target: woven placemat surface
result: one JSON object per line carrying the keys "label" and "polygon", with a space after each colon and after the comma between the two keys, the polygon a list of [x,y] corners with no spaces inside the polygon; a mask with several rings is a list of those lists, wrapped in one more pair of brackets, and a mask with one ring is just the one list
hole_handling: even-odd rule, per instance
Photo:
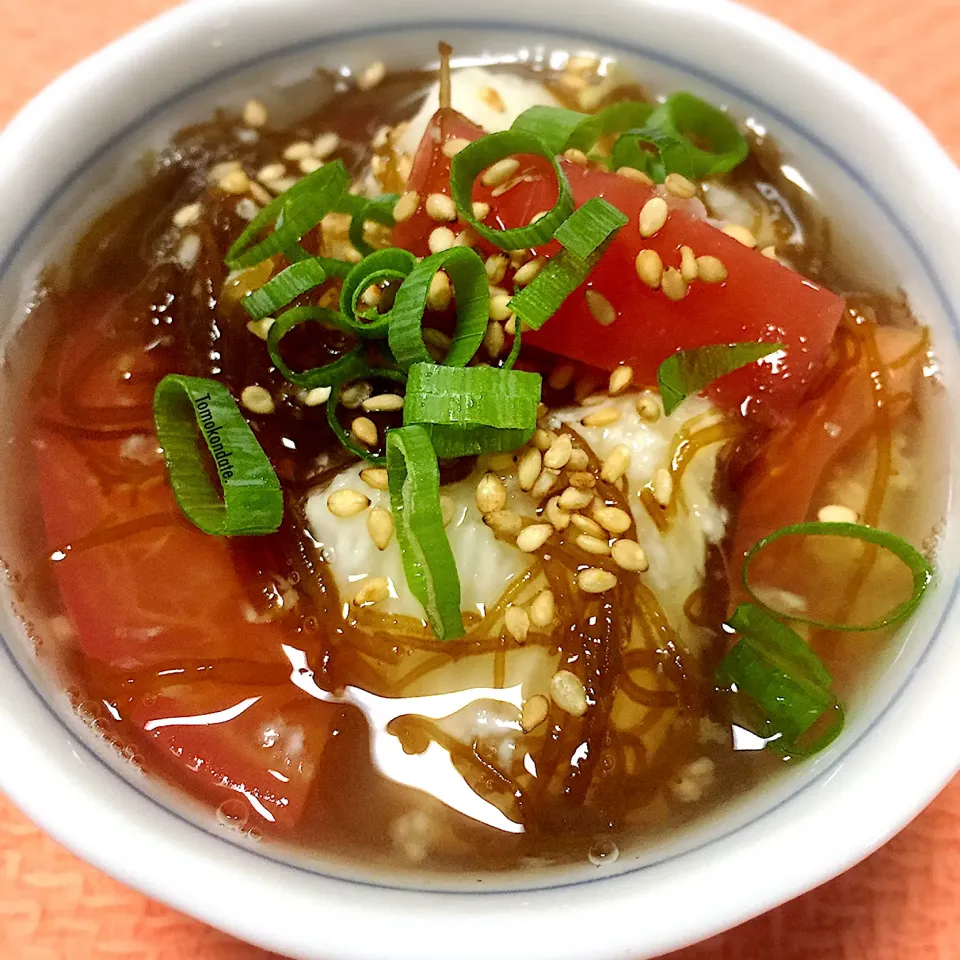
{"label": "woven placemat surface", "polygon": [[[823,887],[719,937],[671,955],[669,960],[960,960],[960,780],[956,780],[913,824],[868,860]],[[73,857],[0,797],[0,960],[269,960],[273,955],[242,943],[131,891]],[[928,124],[956,158],[960,156],[960,5],[956,0],[753,0],[749,4],[775,17],[841,55],[896,93]],[[4,54],[0,61],[0,123],[65,68],[142,21],[174,4],[161,0],[0,0],[0,21],[4,34]]]}

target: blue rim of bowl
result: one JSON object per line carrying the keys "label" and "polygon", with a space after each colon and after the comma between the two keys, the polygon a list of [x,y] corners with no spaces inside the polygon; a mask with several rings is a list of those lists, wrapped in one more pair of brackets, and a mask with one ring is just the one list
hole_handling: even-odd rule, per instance
{"label": "blue rim of bowl", "polygon": [[[872,200],[905,241],[922,266],[956,340],[960,343],[960,321],[937,274],[931,268],[923,247],[879,190],[827,143],[774,106],[706,69],[653,49],[588,32],[565,30],[536,23],[470,19],[424,20],[342,31],[278,47],[240,64],[225,67],[167,97],[137,119],[126,124],[76,166],[44,200],[0,260],[0,284],[4,280],[31,233],[38,227],[54,204],[64,197],[74,182],[124,140],[181,101],[230,78],[280,58],[387,34],[452,30],[480,30],[525,33],[583,43],[657,63],[699,79],[731,95],[797,135],[850,177]],[[960,576],[954,581],[942,612],[927,643],[902,683],[890,696],[883,709],[864,730],[811,779],[757,815],[695,846],[613,873],[550,884],[487,889],[446,889],[347,877],[294,863],[287,859],[250,848],[179,813],[114,769],[52,706],[13,653],[5,637],[0,634],[0,646],[24,682],[40,700],[58,725],[98,764],[132,790],[166,814],[217,841],[311,877],[373,889],[444,896],[507,896],[513,893],[544,893],[583,885],[615,881],[700,852],[764,820],[834,773],[839,764],[861,743],[895,706],[931,653],[960,593]]]}

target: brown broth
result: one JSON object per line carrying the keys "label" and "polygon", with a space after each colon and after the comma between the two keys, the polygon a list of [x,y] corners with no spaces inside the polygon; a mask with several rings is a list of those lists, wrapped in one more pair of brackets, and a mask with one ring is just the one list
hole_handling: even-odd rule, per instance
{"label": "brown broth", "polygon": [[[23,608],[80,711],[125,757],[221,814],[221,821],[328,858],[388,868],[477,871],[583,861],[598,841],[613,841],[626,849],[653,842],[752,788],[782,765],[766,752],[734,752],[729,743],[727,709],[711,678],[726,645],[720,624],[732,598],[722,549],[711,549],[704,584],[687,602],[688,617],[710,637],[699,656],[685,649],[640,575],[623,575],[616,591],[596,598],[572,589],[571,572],[585,557],[571,533],[482,620],[470,620],[466,639],[440,644],[417,623],[353,610],[345,617],[333,577],[313,548],[302,511],[303,493],[327,481],[348,459],[326,424],[323,408],[305,407],[276,373],[233,298],[221,295],[227,278],[222,255],[244,225],[231,199],[207,184],[207,168],[232,158],[252,172],[275,158],[285,144],[333,129],[341,135],[340,155],[355,175],[367,164],[376,129],[410,116],[429,77],[408,72],[364,93],[327,74],[314,80],[320,111],[244,144],[237,139],[238,118],[225,113],[181,132],[155,163],[143,187],[101,216],[79,243],[66,271],[51,276],[35,321],[52,331],[31,400],[32,417],[22,441],[57,437],[79,456],[84,477],[111,503],[110,518],[67,545],[51,536],[46,552],[70,550],[67,564],[116,545],[145,554],[138,569],[189,592],[191,570],[150,567],[149,553],[189,534],[163,490],[166,476],[157,458],[129,459],[132,438],[152,438],[151,389],[167,371],[218,378],[236,395],[253,382],[281,396],[275,416],[251,423],[284,483],[288,509],[280,533],[230,544],[209,558],[232,579],[226,594],[269,627],[269,642],[237,647],[226,636],[198,635],[192,656],[189,611],[160,627],[173,631],[179,642],[171,656],[122,666],[83,652],[60,593],[55,564],[44,556],[20,584]],[[374,734],[394,738],[412,759],[436,745],[449,753],[454,770],[519,833],[484,823],[385,775],[371,751],[371,716],[348,693],[354,687],[376,698],[418,698],[467,687],[508,688],[536,657],[577,670],[595,707],[577,719],[552,706],[546,723],[516,739],[517,756],[528,753],[537,774],[514,762],[510,769],[480,741],[463,743],[439,720],[417,715],[415,702]],[[234,784],[220,789],[201,779],[142,721],[152,706],[185,689],[197,715],[222,710],[225,703],[261,698],[229,727],[242,752],[268,748],[257,740],[275,716],[302,731],[306,784],[294,822],[269,822]],[[928,398],[908,395],[909,415],[892,423],[885,405],[841,461],[832,465],[829,484],[860,482],[867,492],[863,516],[907,535],[927,532],[940,507],[916,516],[907,496],[888,497],[895,448],[917,473],[913,488],[929,485]],[[830,258],[827,229],[807,197],[782,175],[775,146],[755,139],[750,160],[733,177],[737,186],[764,198],[796,268],[840,291],[850,290]],[[741,421],[728,421],[678,436],[671,464],[677,482],[699,448],[723,443],[715,494],[732,512],[767,437]],[[902,306],[878,294],[855,298],[816,394],[827,397],[871,349],[871,323],[905,326],[912,322]],[[815,633],[810,639],[837,675],[841,696],[859,688],[889,647],[889,636],[850,639]],[[546,583],[554,589],[562,628],[517,648],[496,624],[508,600],[528,598]],[[192,272],[177,268],[168,227],[173,213],[202,194],[212,210],[197,226],[202,250]],[[701,802],[682,803],[670,789],[685,766],[703,756],[714,762],[715,781]],[[304,366],[314,366],[346,348],[343,338],[333,333],[323,339],[290,337],[290,350]],[[320,702],[294,681],[277,636],[304,653],[311,681],[336,702]],[[848,606],[871,585],[872,562],[856,565],[840,601]],[[601,483],[597,491],[606,502],[629,509],[624,488]],[[676,506],[664,513],[647,490],[642,501],[659,524],[670,525]],[[97,337],[82,350],[75,330],[91,322]],[[544,395],[550,405],[572,401],[574,386]],[[104,403],[99,394],[104,381],[123,402]],[[593,565],[615,569],[608,558],[588,557]],[[529,352],[547,373],[549,357]],[[381,431],[397,418],[375,417]]]}

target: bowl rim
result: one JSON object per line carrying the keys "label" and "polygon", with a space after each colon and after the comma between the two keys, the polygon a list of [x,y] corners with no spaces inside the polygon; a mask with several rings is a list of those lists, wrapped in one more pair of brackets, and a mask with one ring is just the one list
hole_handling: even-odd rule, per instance
{"label": "bowl rim", "polygon": [[[860,109],[883,128],[897,127],[918,163],[960,186],[960,173],[921,123],[897,100],[861,74],[803,38],[758,14],[722,0],[629,0],[632,7],[683,9],[699,17],[707,16],[763,45],[777,47],[782,55],[792,59],[807,58],[807,69],[830,75],[837,84],[843,84]],[[222,15],[263,6],[262,0],[208,0],[175,8],[121,38],[64,74],[25,107],[0,137],[0,159],[20,142],[37,136],[54,122],[55,115],[94,93],[109,78],[129,68],[130,58],[167,46],[178,30],[195,29],[201,21],[212,28]],[[78,832],[73,817],[65,817],[60,802],[40,802],[27,782],[0,769],[3,785],[13,799],[47,830],[81,856],[134,887],[231,932],[272,949],[284,949],[304,956],[305,940],[266,930],[261,924],[209,901],[199,908],[188,900],[190,893],[177,887],[173,868],[164,882],[158,881],[159,872],[131,859],[129,851],[119,846],[106,850],[98,831]],[[843,845],[845,854],[833,857],[828,866],[809,867],[792,878],[778,877],[777,889],[756,899],[713,912],[708,919],[693,920],[686,929],[642,943],[640,948],[660,952],[678,947],[742,921],[825,880],[867,855],[916,814],[959,768],[960,749],[954,758],[947,754],[935,768],[928,762],[922,787],[901,802],[896,817],[884,816],[882,826],[870,818],[853,819]],[[545,890],[486,894],[482,897],[493,904],[505,897],[524,898],[529,904],[515,915],[528,921],[530,912],[550,913],[559,921],[575,902],[561,892],[564,886],[553,886]],[[378,887],[377,911],[382,915],[423,908],[410,897],[433,900],[436,894]],[[636,893],[629,880],[641,870],[572,886],[604,888],[622,909]],[[430,23],[411,21],[405,29],[423,29],[434,26],[481,25],[487,29],[499,26],[495,21],[464,19],[435,12]],[[46,762],[22,730],[17,747],[21,771]],[[146,835],[136,846],[158,853],[157,846],[171,848],[162,852],[169,862],[172,849],[183,845],[170,836]],[[621,934],[592,955],[605,957],[636,949],[637,939]],[[625,45],[610,38],[575,29],[566,35],[613,50]],[[49,777],[71,793],[79,789],[79,778],[66,776],[63,769],[47,763]],[[338,951],[331,955],[362,958],[374,955],[345,940],[327,945]],[[820,772],[809,786],[816,786],[823,798],[839,771],[832,766]],[[343,36],[323,34],[303,43],[319,49],[330,43],[343,42]],[[0,720],[17,734],[18,718],[10,716],[0,697]],[[609,904],[600,904],[595,893],[590,899],[597,916],[613,917]],[[0,194],[10,188],[8,164],[0,160]],[[332,886],[322,894],[337,899],[339,886],[356,881],[325,878]],[[398,28],[397,23],[364,28],[368,34],[385,34]],[[438,941],[439,952],[413,951],[409,956],[441,956],[449,940]],[[2,275],[19,251],[14,244],[0,266]],[[940,622],[939,630],[957,595],[956,584]],[[25,237],[43,217],[42,209],[22,233]],[[249,865],[246,856],[224,858],[226,862]],[[514,18],[508,25],[513,28],[536,26]],[[362,920],[370,905],[364,905],[354,918]],[[551,904],[533,902],[542,895],[552,898]],[[552,26],[548,31],[553,37],[565,33]],[[956,202],[951,202],[955,219],[960,219]],[[477,912],[468,904],[463,916]],[[560,957],[557,949],[542,956]],[[929,668],[918,663],[913,673]],[[473,894],[464,894],[467,901],[479,899]],[[784,803],[788,805],[797,795],[795,791]],[[853,743],[846,752],[854,751],[859,743]],[[283,864],[280,874],[292,869]],[[264,57],[278,55],[275,49]]]}

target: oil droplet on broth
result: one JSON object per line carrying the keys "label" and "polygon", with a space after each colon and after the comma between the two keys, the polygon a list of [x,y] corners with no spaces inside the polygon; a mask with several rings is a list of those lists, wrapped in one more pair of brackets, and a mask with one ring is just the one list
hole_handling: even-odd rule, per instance
{"label": "oil droplet on broth", "polygon": [[216,812],[216,818],[219,824],[230,829],[241,830],[245,825],[249,816],[249,808],[239,799],[229,799],[220,804]]}
{"label": "oil droplet on broth", "polygon": [[598,867],[611,865],[616,862],[619,856],[619,849],[616,843],[608,839],[602,839],[595,842],[591,847],[588,853],[588,859],[593,865]]}

